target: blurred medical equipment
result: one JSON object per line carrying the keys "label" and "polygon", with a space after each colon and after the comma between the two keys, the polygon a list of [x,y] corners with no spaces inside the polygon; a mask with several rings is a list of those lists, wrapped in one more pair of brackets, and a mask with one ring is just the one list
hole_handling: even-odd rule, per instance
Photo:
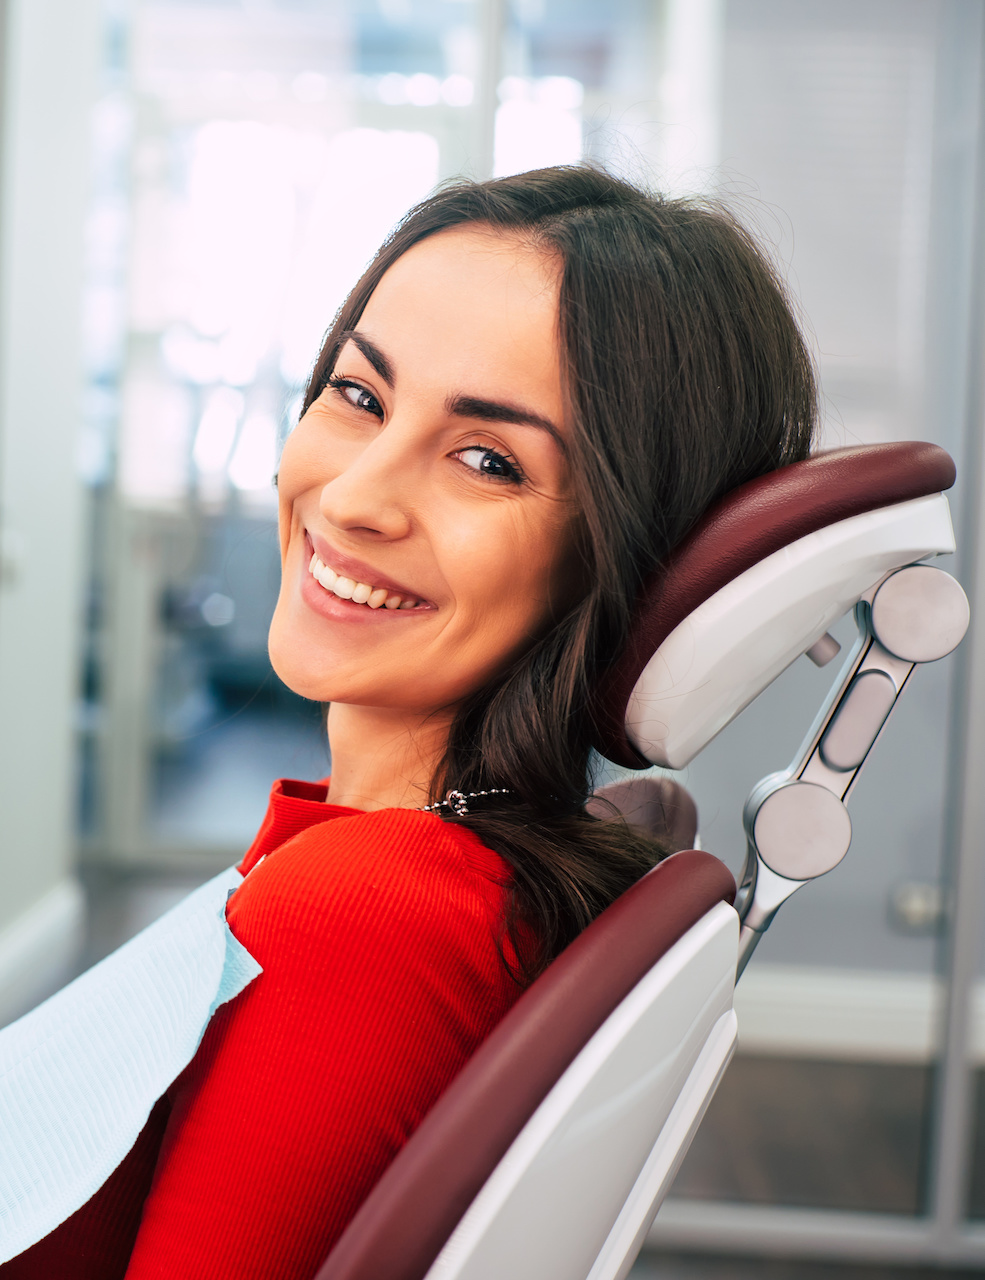
{"label": "blurred medical equipment", "polygon": [[[911,442],[835,450],[758,479],[722,498],[645,588],[631,640],[600,693],[597,713],[598,747],[610,760],[632,769],[684,766],[801,653],[823,666],[839,652],[828,627],[854,606],[859,635],[791,766],[755,786],[743,812],[749,853],[737,893],[731,874],[713,855],[689,848],[666,859],[602,914],[525,993],[449,1088],[373,1190],[317,1275],[327,1280],[620,1280],[627,1274],[735,1048],[734,983],[780,905],[803,885],[832,869],[848,852],[852,825],[844,803],[915,666],[944,657],[961,641],[970,619],[966,597],[953,577],[920,561],[955,550],[947,498],[955,473],[950,456],[934,445]],[[610,794],[614,801],[693,842],[693,805],[666,784],[648,795],[631,782]]]}

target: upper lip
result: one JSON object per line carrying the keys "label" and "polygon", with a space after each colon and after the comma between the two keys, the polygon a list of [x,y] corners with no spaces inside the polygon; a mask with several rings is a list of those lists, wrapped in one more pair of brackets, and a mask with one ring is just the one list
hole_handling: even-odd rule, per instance
{"label": "upper lip", "polygon": [[334,548],[318,535],[309,529],[306,533],[314,552],[322,562],[341,575],[377,588],[385,588],[389,591],[424,604],[432,603],[415,590],[407,587],[370,565]]}

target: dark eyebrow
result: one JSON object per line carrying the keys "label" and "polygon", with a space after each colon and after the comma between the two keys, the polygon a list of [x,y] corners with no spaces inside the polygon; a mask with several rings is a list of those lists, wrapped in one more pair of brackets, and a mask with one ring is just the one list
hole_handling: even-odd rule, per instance
{"label": "dark eyebrow", "polygon": [[339,351],[346,341],[352,341],[389,388],[393,388],[395,379],[392,365],[387,358],[371,340],[357,331],[345,331],[340,335],[339,346]]}
{"label": "dark eyebrow", "polygon": [[488,400],[470,395],[459,394],[448,398],[446,402],[446,411],[453,415],[490,422],[499,422],[533,426],[545,431],[552,437],[562,452],[566,451],[565,441],[557,427],[552,421],[522,406]]}
{"label": "dark eyebrow", "polygon": [[[556,425],[550,420],[523,406],[493,401],[466,394],[458,394],[447,398],[445,407],[448,414],[489,422],[499,422],[533,426],[545,431],[552,437],[562,452],[566,452],[565,442]],[[340,335],[339,350],[348,341],[352,341],[389,388],[394,388],[395,376],[391,362],[370,339],[356,330],[346,330]]]}

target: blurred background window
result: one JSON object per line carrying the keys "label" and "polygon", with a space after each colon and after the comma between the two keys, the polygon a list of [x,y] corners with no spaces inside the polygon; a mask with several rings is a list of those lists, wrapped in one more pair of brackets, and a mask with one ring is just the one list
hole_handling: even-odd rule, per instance
{"label": "blurred background window", "polygon": [[[763,243],[789,285],[817,355],[824,397],[824,445],[922,437],[943,444],[958,460],[959,575],[971,588],[982,426],[970,392],[980,353],[981,273],[982,0],[361,0],[71,0],[93,17],[99,41],[82,267],[84,390],[77,459],[85,496],[81,691],[74,731],[78,752],[78,841],[92,909],[89,960],[207,874],[239,858],[262,818],[271,781],[280,775],[320,778],[330,770],[322,709],[284,689],[269,667],[265,637],[280,578],[273,479],[280,449],[299,415],[305,381],[335,312],[391,227],[440,182],[592,159],[659,192],[723,200]],[[962,1232],[962,1217],[985,1218],[985,990],[981,911],[958,940],[948,929],[968,798],[960,736],[967,683],[984,659],[974,653],[921,672],[852,800],[854,847],[846,863],[784,908],[737,992],[743,1046],[677,1186],[685,1208],[666,1208],[655,1241],[727,1245],[735,1222],[720,1201],[826,1210],[817,1227],[751,1218],[764,1239],[836,1240],[849,1230],[869,1257],[934,1257],[930,1235],[910,1247],[875,1213],[920,1232],[932,1210],[958,1256],[985,1262],[985,1238]],[[797,662],[682,777],[701,808],[703,844],[738,869],[744,853],[740,808],[752,784],[791,757],[831,677]],[[4,527],[0,573],[14,574],[24,541]],[[955,1082],[977,1069],[982,1120]],[[970,945],[976,955],[962,987],[948,987]],[[17,37],[40,66],[43,41]],[[89,111],[81,86],[66,110]],[[53,14],[70,0],[33,0]]]}
{"label": "blurred background window", "polygon": [[270,779],[280,773],[324,774],[328,767],[318,708],[304,705],[274,679],[266,655],[266,629],[278,587],[274,474],[282,441],[298,417],[305,380],[333,315],[389,230],[407,209],[468,164],[478,59],[476,16],[471,0],[381,4],[283,3],[259,5],[138,2],[107,15],[106,91],[95,116],[98,187],[93,215],[87,308],[90,335],[86,475],[96,494],[95,560],[85,722],[91,729],[83,791],[83,831],[104,854],[129,861],[182,854],[228,860],[249,841],[263,811]]}

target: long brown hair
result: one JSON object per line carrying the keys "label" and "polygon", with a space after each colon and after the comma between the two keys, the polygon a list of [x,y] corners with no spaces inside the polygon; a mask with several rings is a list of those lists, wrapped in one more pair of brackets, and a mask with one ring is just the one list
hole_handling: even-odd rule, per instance
{"label": "long brown hair", "polygon": [[[571,467],[583,525],[584,595],[531,649],[460,706],[433,787],[433,800],[454,788],[464,793],[502,787],[511,793],[452,820],[470,828],[513,867],[509,929],[528,979],[555,956],[580,930],[665,853],[653,840],[621,823],[598,820],[583,811],[593,785],[591,699],[598,675],[620,651],[642,581],[719,495],[750,479],[808,455],[817,417],[813,366],[777,275],[745,230],[724,210],[704,203],[650,195],[589,165],[540,170],[482,183],[455,181],[410,211],[382,247],[335,319],[310,379],[304,408],[321,393],[332,373],[344,332],[353,329],[384,271],[414,244],[447,228],[476,223],[541,246],[560,263],[559,338],[571,436]],[[518,940],[536,936],[536,952]]]}

